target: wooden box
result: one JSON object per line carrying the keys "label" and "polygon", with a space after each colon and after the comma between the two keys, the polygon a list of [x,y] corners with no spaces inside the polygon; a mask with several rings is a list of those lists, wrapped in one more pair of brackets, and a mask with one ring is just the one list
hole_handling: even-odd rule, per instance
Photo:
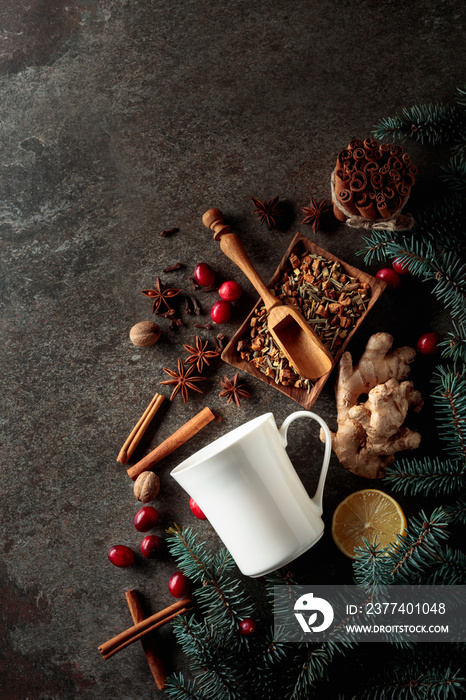
{"label": "wooden box", "polygon": [[[353,277],[357,277],[361,282],[370,284],[371,289],[371,296],[366,310],[358,319],[356,324],[339,348],[333,359],[332,369],[335,367],[350,341],[386,287],[384,282],[348,264],[331,253],[321,248],[312,241],[298,232],[293,239],[280,264],[276,270],[268,286],[272,287],[277,283],[288,264],[288,259],[292,253],[301,254],[307,251],[340,263],[346,274]],[[239,341],[249,333],[250,325],[250,320],[256,308],[263,303],[260,298],[257,303],[222,353],[222,359],[233,366],[246,372],[269,384],[294,400],[307,409],[314,404],[323,388],[331,373],[331,371],[317,380],[310,392],[305,388],[298,388],[275,383],[273,377],[268,377],[246,360],[242,360],[236,349]]]}

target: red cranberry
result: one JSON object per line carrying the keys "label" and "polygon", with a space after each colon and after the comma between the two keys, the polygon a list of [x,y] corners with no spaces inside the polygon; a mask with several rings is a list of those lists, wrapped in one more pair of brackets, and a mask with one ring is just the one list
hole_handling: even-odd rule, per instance
{"label": "red cranberry", "polygon": [[219,294],[222,299],[231,302],[237,301],[241,297],[242,291],[241,286],[235,281],[226,281],[220,286],[219,290]]}
{"label": "red cranberry", "polygon": [[191,498],[190,499],[189,504],[191,510],[195,517],[202,520],[206,520],[206,516],[205,515],[196,502]]}
{"label": "red cranberry", "polygon": [[160,555],[163,549],[164,545],[164,541],[161,537],[154,535],[148,535],[142,540],[141,545],[141,551],[144,557],[149,558],[155,558]]}
{"label": "red cranberry", "polygon": [[403,276],[411,275],[407,263],[402,263],[395,259],[392,264],[393,269],[400,275]]}
{"label": "red cranberry", "polygon": [[225,323],[229,321],[231,317],[233,309],[229,301],[219,300],[212,306],[211,313],[211,317],[214,323],[218,324]]}
{"label": "red cranberry", "polygon": [[181,598],[187,595],[190,589],[190,580],[181,572],[177,570],[171,577],[168,584],[168,588],[171,595],[176,598]]}
{"label": "red cranberry", "polygon": [[397,272],[390,268],[382,268],[377,272],[375,276],[379,279],[385,282],[392,291],[397,289],[401,284],[401,278]]}
{"label": "red cranberry", "polygon": [[240,633],[244,636],[248,636],[255,633],[257,629],[257,625],[255,621],[251,618],[245,618],[239,622],[239,629]]}
{"label": "red cranberry", "polygon": [[194,278],[198,284],[202,286],[209,287],[213,285],[215,281],[215,273],[211,266],[206,263],[200,263],[195,266],[193,273]]}
{"label": "red cranberry", "polygon": [[427,355],[435,355],[439,350],[438,344],[441,339],[441,337],[438,333],[434,332],[428,332],[419,338],[417,345],[417,349],[419,353]]}
{"label": "red cranberry", "polygon": [[118,567],[122,568],[127,567],[135,563],[135,556],[133,551],[128,547],[124,545],[115,545],[110,548],[108,552],[108,558],[111,563]]}
{"label": "red cranberry", "polygon": [[146,506],[138,510],[134,517],[134,525],[137,530],[141,532],[145,532],[149,530],[155,526],[158,522],[159,514],[157,509],[151,506]]}

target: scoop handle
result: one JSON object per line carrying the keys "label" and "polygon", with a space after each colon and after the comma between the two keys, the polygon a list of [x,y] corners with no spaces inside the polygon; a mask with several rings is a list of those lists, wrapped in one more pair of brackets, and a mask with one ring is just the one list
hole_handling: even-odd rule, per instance
{"label": "scoop handle", "polygon": [[224,223],[223,215],[221,211],[215,208],[211,208],[203,215],[202,220],[205,226],[214,231],[214,239],[220,242],[220,246],[225,255],[231,259],[243,272],[253,285],[263,300],[268,312],[274,307],[281,304],[274,296],[267,287],[253,266],[248,256],[245,248],[241,240],[238,235],[231,231],[230,226]]}

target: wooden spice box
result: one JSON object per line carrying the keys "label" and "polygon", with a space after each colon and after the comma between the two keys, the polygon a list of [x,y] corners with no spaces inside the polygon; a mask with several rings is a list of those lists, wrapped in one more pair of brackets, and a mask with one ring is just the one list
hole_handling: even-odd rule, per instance
{"label": "wooden spice box", "polygon": [[[348,344],[386,287],[384,282],[352,266],[320,247],[300,233],[296,233],[280,264],[277,268],[268,286],[273,287],[279,280],[288,264],[290,255],[294,253],[301,256],[305,251],[322,256],[334,262],[340,263],[346,274],[352,277],[357,277],[361,282],[369,284],[371,288],[371,296],[366,310],[358,319],[354,327],[345,339],[333,358],[332,371]],[[224,350],[221,356],[223,360],[235,367],[248,373],[269,384],[294,400],[307,409],[314,404],[323,388],[331,373],[330,372],[320,378],[314,385],[310,392],[305,388],[299,388],[275,383],[273,378],[267,376],[248,361],[242,359],[236,349],[239,341],[248,335],[250,327],[250,321],[255,311],[263,303],[260,298],[257,303]]]}

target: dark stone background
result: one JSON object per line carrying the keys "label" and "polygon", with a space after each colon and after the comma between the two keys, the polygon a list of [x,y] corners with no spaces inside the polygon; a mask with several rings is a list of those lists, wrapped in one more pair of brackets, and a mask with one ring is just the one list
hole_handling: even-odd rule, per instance
{"label": "dark stone background", "polygon": [[[0,210],[2,285],[2,469],[0,474],[2,513],[0,695],[2,699],[147,698],[158,696],[138,644],[104,663],[96,646],[130,624],[123,591],[135,587],[151,612],[171,603],[166,582],[175,567],[173,561],[142,561],[122,571],[107,562],[107,548],[120,542],[138,549],[141,538],[131,523],[138,506],[124,468],[114,461],[121,444],[151,398],[164,377],[161,366],[174,366],[183,344],[194,340],[193,318],[173,334],[164,327],[162,340],[155,347],[137,349],[128,340],[131,325],[151,318],[150,303],[139,290],[152,286],[164,267],[180,260],[188,269],[161,277],[185,287],[194,262],[209,261],[222,277],[240,280],[246,291],[232,321],[221,330],[230,338],[257,296],[200,223],[203,211],[217,205],[233,221],[261,275],[269,278],[301,221],[300,206],[329,195],[329,176],[337,152],[353,137],[366,137],[374,122],[414,103],[450,99],[464,80],[464,2],[329,2],[244,2],[117,0],[5,0],[1,4],[0,93]],[[299,406],[259,381],[245,377],[253,398],[239,410],[218,398],[220,377],[233,369],[218,363],[210,374],[205,396],[195,395],[185,407],[178,398],[153,426],[136,457],[158,444],[206,404],[220,411],[224,422],[210,426],[159,466],[161,481],[159,534],[173,522],[190,525],[215,548],[219,543],[209,524],[193,519],[186,496],[169,476],[170,468],[207,442],[266,410],[273,410],[279,423]],[[356,355],[373,331],[391,331],[399,344],[412,344],[423,331],[444,326],[443,314],[432,303],[427,285],[409,279],[398,294],[386,294],[351,347]],[[351,565],[335,547],[328,528],[335,505],[349,493],[370,484],[345,472],[333,458],[325,496],[326,535],[295,567],[307,583],[351,581]],[[305,485],[314,488],[322,453],[315,428],[294,424],[290,452]],[[286,231],[272,232],[260,227],[251,215],[250,195],[268,199],[276,195],[289,203],[294,215]],[[354,253],[362,247],[360,232],[332,225],[314,237],[319,244],[355,265],[364,266]],[[438,164],[438,152],[412,145],[408,149],[423,171],[418,188]],[[336,415],[331,381],[314,407],[334,427]],[[159,634],[171,669],[185,665],[168,629]],[[414,376],[426,394],[432,362],[419,357]],[[408,516],[426,504],[400,498]],[[260,602],[264,592],[259,582],[249,582],[251,594]],[[171,238],[160,238],[160,230],[176,225],[181,231]],[[206,312],[213,297],[199,295]],[[423,420],[427,427],[431,416],[428,405]]]}

